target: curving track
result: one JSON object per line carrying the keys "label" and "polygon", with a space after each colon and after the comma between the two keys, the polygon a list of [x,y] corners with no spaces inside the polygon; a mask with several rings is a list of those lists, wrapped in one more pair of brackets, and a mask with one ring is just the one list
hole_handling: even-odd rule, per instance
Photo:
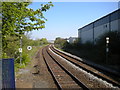
{"label": "curving track", "polygon": [[[62,89],[60,88],[80,88],[85,89],[102,88],[115,88],[119,89],[119,84],[115,81],[105,75],[101,73],[97,70],[89,66],[84,63],[80,62],[80,61],[75,59],[70,56],[64,54],[60,52],[53,47],[49,46],[48,46],[44,48],[42,54],[43,52],[43,57],[49,70],[58,87],[58,88]],[[98,77],[100,78],[98,78],[94,77],[94,75]],[[102,78],[103,80],[100,79]],[[118,87],[113,87],[116,86]],[[106,81],[103,81],[104,80]],[[110,83],[107,83],[108,82]]]}
{"label": "curving track", "polygon": [[86,90],[89,88],[85,86],[87,85],[85,85],[74,76],[68,71],[59,63],[52,57],[49,53],[48,47],[45,47],[43,50],[43,57],[47,66],[55,81],[59,89],[66,88],[77,88],[86,89]]}

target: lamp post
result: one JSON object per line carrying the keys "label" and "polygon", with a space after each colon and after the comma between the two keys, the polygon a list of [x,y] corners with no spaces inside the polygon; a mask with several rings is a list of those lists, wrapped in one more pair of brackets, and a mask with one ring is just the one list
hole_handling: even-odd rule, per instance
{"label": "lamp post", "polygon": [[109,47],[109,37],[106,37],[106,65],[108,60]]}

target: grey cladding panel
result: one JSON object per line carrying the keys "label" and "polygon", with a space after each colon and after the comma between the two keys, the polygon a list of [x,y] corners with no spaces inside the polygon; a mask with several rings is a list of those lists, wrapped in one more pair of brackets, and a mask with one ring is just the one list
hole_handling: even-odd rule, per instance
{"label": "grey cladding panel", "polygon": [[91,29],[93,29],[93,23],[90,24],[82,28],[82,32],[87,31]]}
{"label": "grey cladding panel", "polygon": [[109,22],[109,16],[107,16],[95,22],[94,25],[96,27]]}
{"label": "grey cladding panel", "polygon": [[118,18],[118,11],[116,12],[111,14],[111,21],[117,20]]}
{"label": "grey cladding panel", "polygon": [[120,18],[120,10],[119,8],[118,15],[119,20]]}

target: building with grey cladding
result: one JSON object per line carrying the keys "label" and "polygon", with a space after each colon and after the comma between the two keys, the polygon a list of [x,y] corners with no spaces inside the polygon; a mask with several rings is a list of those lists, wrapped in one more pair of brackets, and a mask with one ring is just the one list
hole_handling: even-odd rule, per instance
{"label": "building with grey cladding", "polygon": [[97,20],[83,27],[78,29],[78,38],[80,38],[82,43],[84,43],[88,41],[93,42],[93,44],[96,43],[97,39],[99,39],[99,37],[103,34],[107,32],[114,31],[120,31],[120,9],[119,9],[115,11]]}

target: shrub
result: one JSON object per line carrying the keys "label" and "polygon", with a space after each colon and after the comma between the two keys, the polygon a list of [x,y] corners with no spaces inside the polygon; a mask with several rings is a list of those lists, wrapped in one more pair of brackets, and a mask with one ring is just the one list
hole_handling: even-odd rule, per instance
{"label": "shrub", "polygon": [[[95,45],[92,44],[94,43],[88,42],[87,42],[83,44],[78,42],[79,43],[67,44],[64,48],[64,50],[77,55],[78,56],[79,56],[88,60],[94,61],[94,62],[103,64],[118,65],[120,64],[120,32],[110,32],[106,33],[100,36],[98,40],[97,40]],[[110,38],[109,47],[108,60],[106,63],[106,37],[109,37]]]}
{"label": "shrub", "polygon": [[61,49],[65,48],[68,43],[67,40],[63,39],[59,37],[55,39],[57,40],[54,41],[54,43],[56,47]]}

